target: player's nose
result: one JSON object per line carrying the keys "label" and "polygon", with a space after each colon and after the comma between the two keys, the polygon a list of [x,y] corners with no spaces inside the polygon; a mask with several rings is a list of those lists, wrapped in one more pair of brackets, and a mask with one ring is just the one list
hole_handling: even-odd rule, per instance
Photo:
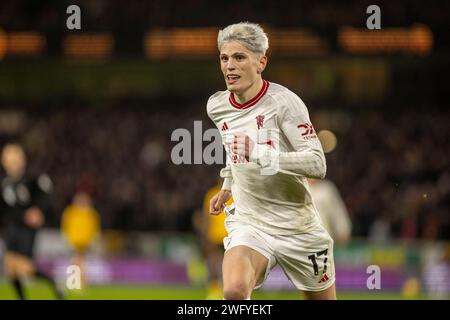
{"label": "player's nose", "polygon": [[228,60],[227,64],[226,68],[227,66],[227,70],[234,70],[235,68],[234,62],[233,62],[231,58],[230,60]]}

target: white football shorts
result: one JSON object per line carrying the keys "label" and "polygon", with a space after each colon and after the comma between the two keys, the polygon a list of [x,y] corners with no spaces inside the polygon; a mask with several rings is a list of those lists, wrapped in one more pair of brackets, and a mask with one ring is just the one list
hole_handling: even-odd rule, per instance
{"label": "white football shorts", "polygon": [[332,285],[335,281],[335,271],[333,255],[333,240],[323,226],[320,224],[311,231],[307,233],[296,234],[292,235],[270,235],[248,224],[233,220],[226,219],[225,226],[229,235],[223,239],[225,251],[229,250],[234,247],[242,245],[253,249],[265,256],[268,260],[266,272],[262,281],[256,284],[255,289],[260,287],[265,280],[272,269],[279,264],[288,278],[294,285],[298,289],[304,291],[321,291],[326,289]]}

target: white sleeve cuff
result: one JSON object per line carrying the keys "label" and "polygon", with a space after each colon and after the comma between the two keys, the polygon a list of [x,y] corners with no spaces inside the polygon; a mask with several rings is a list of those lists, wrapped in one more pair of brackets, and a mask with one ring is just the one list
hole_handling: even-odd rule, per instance
{"label": "white sleeve cuff", "polygon": [[224,190],[229,190],[231,191],[232,178],[225,178],[221,189]]}
{"label": "white sleeve cuff", "polygon": [[223,178],[230,178],[232,177],[231,170],[229,166],[225,166],[227,167],[221,169],[220,173],[220,177]]}

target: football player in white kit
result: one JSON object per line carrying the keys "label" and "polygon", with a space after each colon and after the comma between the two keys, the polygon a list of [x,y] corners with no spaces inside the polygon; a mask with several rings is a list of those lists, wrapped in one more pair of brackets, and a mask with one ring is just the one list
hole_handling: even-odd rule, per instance
{"label": "football player in white kit", "polygon": [[[218,33],[218,48],[220,52],[220,64],[228,90],[215,93],[208,100],[207,109],[208,115],[220,130],[227,154],[227,166],[220,171],[224,181],[221,191],[210,200],[210,214],[217,214],[225,210],[227,216],[225,225],[229,235],[224,239],[225,253],[223,263],[223,293],[225,299],[250,299],[253,289],[261,286],[271,269],[278,263],[296,288],[303,292],[306,299],[336,299],[333,251],[333,241],[322,225],[310,194],[307,178],[325,178],[326,164],[323,150],[309,118],[308,110],[300,98],[294,93],[282,86],[263,79],[262,73],[267,64],[268,37],[259,25],[246,22],[230,25]],[[233,207],[226,207],[226,202],[233,195],[234,201]]]}

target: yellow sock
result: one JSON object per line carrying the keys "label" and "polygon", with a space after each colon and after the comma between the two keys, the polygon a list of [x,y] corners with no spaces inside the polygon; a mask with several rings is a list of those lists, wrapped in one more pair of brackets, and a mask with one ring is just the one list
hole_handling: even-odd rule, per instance
{"label": "yellow sock", "polygon": [[207,300],[218,300],[222,299],[222,291],[220,283],[217,281],[211,281],[208,288]]}

